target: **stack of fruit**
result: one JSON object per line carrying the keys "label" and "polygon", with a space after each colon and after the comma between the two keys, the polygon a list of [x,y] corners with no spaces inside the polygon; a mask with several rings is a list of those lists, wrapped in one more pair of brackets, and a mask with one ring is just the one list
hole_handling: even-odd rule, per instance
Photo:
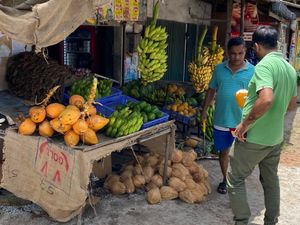
{"label": "stack of fruit", "polygon": [[[208,141],[212,142],[213,140],[213,123],[214,111],[215,109],[213,105],[210,105],[207,110],[207,114],[206,127],[206,134],[205,134]],[[197,120],[201,125],[201,131],[202,129],[202,124],[200,111],[198,111],[197,114]]]}
{"label": "stack of fruit", "polygon": [[184,202],[191,204],[196,203],[200,203],[206,200],[207,195],[211,194],[211,185],[208,178],[208,173],[201,165],[196,162],[197,154],[193,150],[185,152],[175,149],[173,149],[171,158],[167,163],[167,174],[168,182],[164,185],[163,180],[165,162],[165,158],[156,153],[148,153],[144,155],[137,155],[136,158],[137,162],[126,165],[122,168],[119,174],[112,174],[108,176],[104,183],[104,187],[110,191],[113,195],[129,194],[134,192],[139,189],[144,189],[148,192],[146,198],[149,204],[157,204],[163,201],[168,200],[179,199]]}
{"label": "stack of fruit", "polygon": [[182,86],[178,86],[175,84],[169,84],[166,89],[167,91],[166,103],[168,104],[173,103],[179,101],[185,101],[186,96],[186,92],[184,88]]}
{"label": "stack of fruit", "polygon": [[122,86],[122,91],[126,94],[136,99],[146,100],[148,102],[158,105],[163,105],[166,101],[167,94],[164,89],[160,89],[156,88],[153,84],[142,85],[140,80],[136,80],[129,82]]}
{"label": "stack of fruit", "polygon": [[189,105],[187,102],[178,101],[173,104],[168,106],[167,107],[168,110],[171,110],[180,114],[181,115],[185,116],[190,117],[194,116],[196,113],[196,109]]}
{"label": "stack of fruit", "polygon": [[119,137],[123,136],[128,135],[137,131],[140,130],[143,123],[143,116],[138,112],[133,111],[128,107],[127,107],[120,109],[116,109],[113,114],[109,117],[110,121],[108,124],[108,126],[105,134],[110,137]]}
{"label": "stack of fruit", "polygon": [[[71,88],[70,93],[70,95],[80,95],[82,96],[87,100],[92,86],[94,77],[92,76],[88,76],[84,78],[76,81],[75,81]],[[99,80],[98,82],[95,99],[97,99],[110,95],[111,91],[112,83],[110,80]]]}
{"label": "stack of fruit", "polygon": [[138,102],[127,101],[126,105],[117,107],[117,109],[121,109],[127,107],[136,112],[140,112],[143,117],[143,123],[144,123],[160,118],[164,116],[164,114],[159,110],[157,106],[154,106],[144,101]]}
{"label": "stack of fruit", "polygon": [[156,24],[159,8],[159,0],[158,0],[154,7],[152,20],[149,26],[146,26],[144,36],[141,40],[137,48],[139,56],[139,61],[138,70],[140,70],[142,83],[145,85],[147,84],[161,79],[164,75],[167,70],[167,55],[166,51],[167,45],[167,38],[168,36],[166,32],[166,27],[156,26]]}
{"label": "stack of fruit", "polygon": [[185,99],[187,103],[191,106],[195,107],[201,104],[202,103],[198,103],[197,99],[194,97],[188,97]]}
{"label": "stack of fruit", "polygon": [[223,58],[224,51],[221,47],[217,45],[217,35],[218,27],[215,27],[212,34],[212,40],[210,48],[205,47],[202,49],[203,42],[207,32],[207,27],[205,27],[204,31],[203,31],[198,43],[196,60],[188,65],[188,70],[191,76],[191,80],[194,87],[197,93],[200,93],[206,90],[211,79],[213,71],[216,65],[222,62]]}
{"label": "stack of fruit", "polygon": [[57,132],[64,135],[64,141],[69,146],[76,146],[81,138],[83,143],[91,145],[98,143],[98,138],[96,132],[102,129],[109,121],[108,119],[96,114],[96,109],[92,104],[94,100],[97,87],[97,79],[94,78],[90,94],[86,102],[83,97],[79,95],[74,95],[70,97],[68,106],[65,106],[59,103],[53,103],[48,105],[49,100],[57,88],[50,91],[47,97],[38,105],[34,106],[29,109],[29,117],[24,119],[19,126],[18,130],[21,135],[33,135],[38,126],[38,131],[41,136],[48,137],[52,137],[55,132]]}
{"label": "stack of fruit", "polygon": [[180,86],[178,86],[175,84],[170,84],[169,86],[168,84],[167,91],[169,95],[181,96],[184,96],[186,93],[184,88]]}

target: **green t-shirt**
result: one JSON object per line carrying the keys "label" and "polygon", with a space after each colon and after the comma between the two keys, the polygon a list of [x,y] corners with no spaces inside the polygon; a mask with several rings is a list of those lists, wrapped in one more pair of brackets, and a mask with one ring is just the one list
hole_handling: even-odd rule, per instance
{"label": "green t-shirt", "polygon": [[251,125],[247,133],[247,142],[255,143],[260,145],[273,146],[279,144],[283,141],[284,123],[284,116],[287,110],[287,108],[292,97],[297,95],[297,77],[295,69],[284,59],[281,53],[277,52],[271,52],[264,57],[255,67],[255,71],[248,87],[248,95],[243,112],[243,119],[247,116],[252,109],[254,104],[258,97],[258,92],[264,88],[273,88],[273,103],[270,109],[261,117]]}

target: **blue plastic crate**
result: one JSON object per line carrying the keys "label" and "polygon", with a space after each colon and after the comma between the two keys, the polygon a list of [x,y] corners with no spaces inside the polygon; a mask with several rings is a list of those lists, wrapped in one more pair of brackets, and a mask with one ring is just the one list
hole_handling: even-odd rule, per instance
{"label": "blue plastic crate", "polygon": [[188,117],[189,116],[185,116],[178,113],[174,111],[170,110],[168,110],[168,109],[164,107],[162,110],[163,112],[167,113],[170,117],[171,118],[176,120],[177,121],[187,125],[194,126],[196,125],[196,115]]}
{"label": "blue plastic crate", "polygon": [[117,108],[115,107],[121,105],[125,105],[128,101],[135,102],[139,102],[139,101],[133,98],[126,95],[120,95],[116,96],[109,96],[98,100],[97,102],[98,102],[104,105],[113,109]]}
{"label": "blue plastic crate", "polygon": [[114,112],[114,110],[110,108],[103,105],[102,106],[97,104],[95,106],[98,114],[99,113],[100,113],[107,118]]}
{"label": "blue plastic crate", "polygon": [[[124,105],[129,101],[134,102],[139,102],[139,101],[135,99],[125,95],[121,95],[117,96],[111,96],[104,99],[100,99],[98,102],[104,105],[102,106],[98,106],[97,104],[97,107],[102,108],[103,111],[105,111],[109,112],[109,108],[111,110],[109,115],[114,112],[114,111],[117,106]],[[166,122],[169,120],[169,116],[167,113],[163,112],[163,116],[160,118],[150,121],[147,122],[142,125],[141,129],[145,129],[158,124]]]}
{"label": "blue plastic crate", "polygon": [[[109,96],[107,96],[97,99],[94,100],[97,102],[99,102],[99,100],[109,98],[109,97],[122,95],[122,91],[121,90],[117,88],[111,87],[111,92]],[[68,105],[69,100],[70,96],[69,94],[70,88],[71,87],[67,87],[66,89],[65,87],[64,96],[63,94],[62,104],[67,105]]]}
{"label": "blue plastic crate", "polygon": [[123,94],[122,90],[119,89],[114,87],[111,87],[111,92],[109,96],[102,97],[101,99],[103,99],[113,96],[118,96]]}
{"label": "blue plastic crate", "polygon": [[166,113],[162,112],[163,114],[163,116],[157,119],[150,121],[147,122],[143,124],[141,128],[142,130],[150,127],[156,125],[166,122],[169,120],[169,115]]}

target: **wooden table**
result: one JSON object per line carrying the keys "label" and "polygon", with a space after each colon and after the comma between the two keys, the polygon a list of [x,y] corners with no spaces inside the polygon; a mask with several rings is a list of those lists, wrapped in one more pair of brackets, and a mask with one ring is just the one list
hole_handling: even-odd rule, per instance
{"label": "wooden table", "polygon": [[[98,133],[99,143],[95,145],[89,146],[83,144],[72,148],[65,145],[61,134],[49,139],[37,135],[31,136],[23,136],[18,134],[11,128],[0,136],[0,142],[4,140],[5,150],[5,160],[1,169],[3,173],[2,187],[19,197],[34,202],[40,206],[53,218],[62,222],[67,221],[80,213],[88,194],[87,188],[90,181],[89,177],[92,170],[91,166],[94,162],[110,156],[112,152],[119,151],[137,144],[152,145],[153,149],[149,149],[155,151],[165,156],[163,182],[166,183],[167,177],[167,163],[172,151],[175,147],[175,133],[176,127],[173,120],[147,128],[123,137],[115,138],[106,137],[102,133]],[[0,112],[15,118],[19,112],[27,112],[29,108],[24,106],[21,99],[11,96],[6,92],[0,92]],[[67,174],[63,163],[59,164],[56,156],[60,154],[66,155],[69,160],[72,173]],[[49,174],[43,174],[46,170],[43,170],[45,163],[47,163]],[[61,205],[64,205],[64,215],[59,214],[62,210]],[[47,154],[41,150],[42,146],[46,147]],[[62,181],[60,187],[55,181]],[[59,179],[55,172],[60,171]],[[25,184],[20,188],[20,183]],[[25,182],[31,177],[29,182]],[[70,189],[63,189],[66,187]]]}
{"label": "wooden table", "polygon": [[[156,125],[129,135],[118,138],[111,138],[107,137],[100,133],[97,134],[100,141],[98,144],[90,146],[85,145],[77,146],[73,149],[84,151],[88,157],[93,158],[101,159],[105,157],[110,155],[113,151],[119,151],[125,148],[131,147],[136,144],[141,144],[149,142],[154,139],[159,138],[165,138],[164,142],[165,146],[157,146],[158,149],[160,149],[159,153],[165,156],[167,161],[172,151],[175,147],[175,133],[176,127],[174,124],[174,120],[160,124]],[[15,97],[11,95],[6,91],[0,91],[0,112],[7,115],[13,119],[17,117],[19,113],[27,114],[29,106],[26,106],[21,98]],[[59,147],[66,148],[63,140],[61,136],[53,138],[54,141]],[[4,132],[0,128],[0,139],[4,137]],[[164,176],[164,183],[166,180],[166,176]],[[167,169],[167,165],[165,165],[165,170]],[[0,147],[2,149],[1,142]],[[154,151],[156,149],[151,149]]]}

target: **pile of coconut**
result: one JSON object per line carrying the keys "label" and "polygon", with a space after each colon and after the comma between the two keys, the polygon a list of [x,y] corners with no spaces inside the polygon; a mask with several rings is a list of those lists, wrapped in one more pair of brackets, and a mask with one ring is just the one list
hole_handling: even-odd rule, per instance
{"label": "pile of coconut", "polygon": [[126,193],[133,193],[137,189],[143,189],[147,191],[147,198],[148,203],[153,204],[159,203],[163,200],[170,200],[178,198],[187,203],[199,203],[205,200],[207,195],[211,193],[211,187],[208,178],[208,172],[200,165],[195,161],[197,156],[196,152],[192,150],[185,152],[177,149],[172,152],[171,160],[168,160],[167,165],[167,184],[163,186],[164,157],[156,153],[149,153],[142,155],[136,155],[136,162],[126,165],[121,169],[120,174],[113,174],[107,177],[103,186],[106,188],[113,194],[118,195]]}

